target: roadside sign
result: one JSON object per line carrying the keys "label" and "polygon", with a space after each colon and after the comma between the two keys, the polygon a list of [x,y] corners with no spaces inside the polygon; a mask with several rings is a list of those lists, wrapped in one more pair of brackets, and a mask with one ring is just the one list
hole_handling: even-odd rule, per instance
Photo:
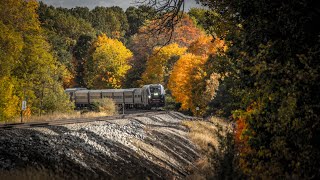
{"label": "roadside sign", "polygon": [[26,101],[22,101],[22,110],[26,110],[26,105],[27,105]]}
{"label": "roadside sign", "polygon": [[199,107],[196,107],[196,110],[199,111]]}

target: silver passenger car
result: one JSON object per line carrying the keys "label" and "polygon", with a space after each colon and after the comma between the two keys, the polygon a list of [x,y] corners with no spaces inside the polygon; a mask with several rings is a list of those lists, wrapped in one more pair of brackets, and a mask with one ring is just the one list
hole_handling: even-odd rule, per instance
{"label": "silver passenger car", "polygon": [[76,91],[75,94],[75,103],[76,107],[85,107],[89,106],[89,95],[88,97],[90,90],[78,90],[80,91]]}
{"label": "silver passenger car", "polygon": [[83,107],[88,107],[99,100],[103,98],[109,98],[116,102],[114,103],[120,107],[124,106],[126,108],[139,108],[144,107],[142,108],[160,107],[164,106],[164,89],[162,85],[158,84],[152,84],[150,85],[146,85],[141,88],[121,89],[112,89],[90,90],[84,90],[82,89],[78,90],[74,89],[70,90],[67,89],[66,92],[69,92],[69,95],[71,95],[70,93],[72,90],[72,97],[75,103],[76,107],[80,108]]}

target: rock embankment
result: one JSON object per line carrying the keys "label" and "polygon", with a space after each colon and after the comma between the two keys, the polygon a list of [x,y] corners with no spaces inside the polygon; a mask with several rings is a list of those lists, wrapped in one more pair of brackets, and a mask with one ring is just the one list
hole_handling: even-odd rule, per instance
{"label": "rock embankment", "polygon": [[30,167],[42,167],[51,171],[66,179],[74,179],[78,178],[85,179],[109,179],[138,178],[154,178],[159,179],[184,178],[188,173],[188,168],[192,167],[193,162],[199,157],[195,147],[187,138],[188,129],[180,123],[184,119],[182,114],[175,113],[149,115],[145,117],[135,117],[124,119],[113,120],[55,126],[51,126],[23,129],[0,130],[0,171],[8,170],[12,171]]}

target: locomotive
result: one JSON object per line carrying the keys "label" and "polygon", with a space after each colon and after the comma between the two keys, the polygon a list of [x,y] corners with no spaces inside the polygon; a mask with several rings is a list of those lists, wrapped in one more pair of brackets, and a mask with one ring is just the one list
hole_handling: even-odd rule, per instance
{"label": "locomotive", "polygon": [[164,107],[165,103],[165,92],[164,87],[160,84],[148,84],[150,85],[145,85],[141,88],[119,89],[109,89],[93,90],[89,90],[85,88],[69,88],[64,91],[70,96],[70,100],[76,104],[74,105],[78,108],[90,107],[93,103],[103,98],[109,98],[113,100],[117,106],[127,108],[139,108],[150,109],[153,107]]}

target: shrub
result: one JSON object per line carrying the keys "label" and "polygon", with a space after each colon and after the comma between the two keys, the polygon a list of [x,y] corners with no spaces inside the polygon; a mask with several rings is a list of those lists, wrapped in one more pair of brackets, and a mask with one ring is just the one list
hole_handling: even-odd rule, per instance
{"label": "shrub", "polygon": [[171,94],[166,94],[165,99],[166,104],[165,105],[165,109],[168,110],[174,110],[176,111],[180,109],[181,105],[181,103],[177,103],[173,97],[172,98]]}
{"label": "shrub", "polygon": [[56,112],[61,113],[69,113],[73,111],[74,107],[74,103],[70,101],[69,97],[64,91],[62,88],[56,88],[55,91],[51,90],[45,93],[47,94],[43,97],[42,112],[47,113],[52,113]]}
{"label": "shrub", "polygon": [[117,113],[117,108],[115,103],[112,99],[106,98],[105,98],[97,100],[93,105],[92,108],[94,111],[106,113],[108,115],[113,115]]}

